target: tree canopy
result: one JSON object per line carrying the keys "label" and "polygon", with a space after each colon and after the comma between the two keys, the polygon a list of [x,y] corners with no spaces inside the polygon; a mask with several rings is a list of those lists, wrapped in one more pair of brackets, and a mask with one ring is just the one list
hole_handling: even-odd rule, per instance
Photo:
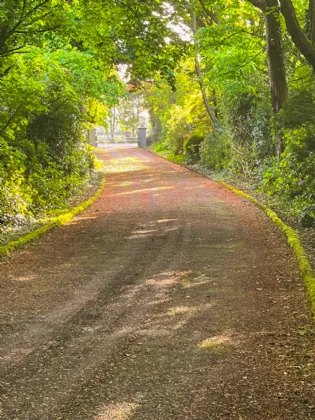
{"label": "tree canopy", "polygon": [[[196,150],[195,156],[185,156],[213,170],[224,170],[232,174],[249,178],[270,192],[294,201],[294,212],[301,214],[311,207],[314,197],[314,182],[311,174],[314,169],[315,129],[313,118],[315,53],[315,0],[171,0],[167,2],[162,0],[9,0],[0,2],[0,224],[16,223],[21,218],[62,207],[68,198],[88,180],[93,166],[93,158],[83,131],[94,124],[105,125],[109,114],[126,97],[123,125],[137,118],[128,107],[133,100],[119,74],[123,68],[129,85],[143,92],[144,102],[151,116],[152,138],[179,156],[186,150]],[[191,135],[200,142],[200,147],[192,149],[183,146]]]}

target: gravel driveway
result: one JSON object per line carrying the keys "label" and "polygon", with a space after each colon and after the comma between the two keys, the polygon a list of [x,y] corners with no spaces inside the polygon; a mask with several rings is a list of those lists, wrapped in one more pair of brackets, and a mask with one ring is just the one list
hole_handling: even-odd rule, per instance
{"label": "gravel driveway", "polygon": [[98,156],[106,162],[107,186],[101,198],[71,223],[54,231],[0,263],[0,419],[35,420],[71,419],[124,420],[222,419],[300,420],[315,419],[315,364],[314,328],[309,313],[309,305],[295,260],[283,237],[264,214],[245,200],[211,181],[157,157],[144,149],[118,147],[98,149]]}

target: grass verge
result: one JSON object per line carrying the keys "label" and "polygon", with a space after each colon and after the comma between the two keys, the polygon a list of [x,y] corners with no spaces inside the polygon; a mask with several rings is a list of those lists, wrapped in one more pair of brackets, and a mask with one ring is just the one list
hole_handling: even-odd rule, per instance
{"label": "grass verge", "polygon": [[183,155],[179,154],[175,154],[173,153],[162,145],[158,143],[154,143],[146,150],[148,150],[157,155],[167,160],[177,164],[182,164],[185,162],[185,158]]}
{"label": "grass verge", "polygon": [[39,228],[7,244],[0,247],[0,258],[6,256],[7,256],[15,250],[38,238],[44,234],[48,231],[52,229],[67,223],[73,219],[77,215],[83,211],[90,206],[99,197],[103,190],[105,185],[105,178],[103,177],[99,187],[93,196],[87,200],[72,209],[68,212],[57,217],[52,218],[47,220],[45,224]]}

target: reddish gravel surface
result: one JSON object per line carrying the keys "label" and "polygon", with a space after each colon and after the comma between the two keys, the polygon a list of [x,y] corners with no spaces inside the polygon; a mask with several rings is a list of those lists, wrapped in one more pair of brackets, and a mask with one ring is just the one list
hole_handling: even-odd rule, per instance
{"label": "reddish gravel surface", "polygon": [[97,151],[107,168],[107,187],[99,200],[72,223],[55,230],[0,264],[0,333],[0,419],[83,419],[161,420],[184,419],[263,419],[303,420],[315,418],[314,381],[315,337],[307,300],[295,260],[283,237],[264,214],[243,199],[215,183],[139,149],[117,147]]}

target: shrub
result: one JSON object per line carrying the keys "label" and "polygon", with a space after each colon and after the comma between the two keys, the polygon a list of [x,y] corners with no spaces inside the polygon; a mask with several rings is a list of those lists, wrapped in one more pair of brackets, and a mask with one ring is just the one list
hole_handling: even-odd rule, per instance
{"label": "shrub", "polygon": [[230,137],[227,131],[221,130],[214,130],[206,136],[204,141],[201,144],[199,154],[200,152],[200,162],[202,166],[208,169],[216,171],[224,169],[227,165],[229,161],[230,151]]}
{"label": "shrub", "polygon": [[200,157],[199,155],[199,151],[201,144],[204,140],[205,136],[200,134],[194,133],[184,142],[184,147],[183,145],[184,152],[186,155],[189,161],[194,161],[194,162],[198,161]]}
{"label": "shrub", "polygon": [[266,192],[277,197],[286,207],[288,212],[299,218],[303,226],[311,226],[315,225],[315,214],[314,210],[315,192],[315,182],[314,178],[315,168],[315,119],[314,115],[315,109],[314,93],[311,86],[310,89],[302,88],[295,91],[285,104],[279,115],[279,120],[283,128],[285,148],[280,160],[274,159],[271,166],[265,171],[263,185]]}
{"label": "shrub", "polygon": [[300,218],[309,220],[312,215],[313,210],[310,210],[315,200],[315,181],[313,175],[315,171],[315,152],[306,148],[307,142],[301,141],[303,138],[303,129],[286,133],[286,140],[287,146],[280,160],[274,159],[272,165],[265,171],[263,186],[265,191],[272,195],[276,196],[286,205],[288,212]]}

